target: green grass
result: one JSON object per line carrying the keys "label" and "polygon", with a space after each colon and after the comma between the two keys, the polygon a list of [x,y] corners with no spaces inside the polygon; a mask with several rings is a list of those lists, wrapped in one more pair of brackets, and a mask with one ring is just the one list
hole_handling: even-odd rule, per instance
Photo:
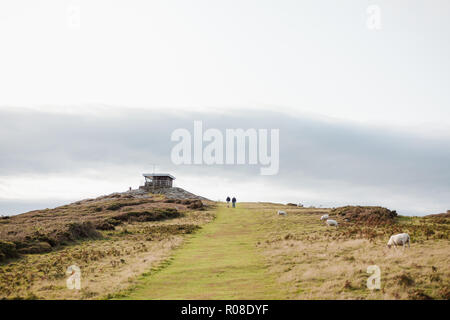
{"label": "green grass", "polygon": [[273,275],[268,273],[265,261],[256,244],[261,237],[259,226],[263,218],[256,210],[249,210],[241,208],[234,208],[218,207],[217,212],[217,218],[198,232],[189,237],[184,245],[176,251],[169,264],[164,268],[149,273],[141,277],[137,286],[125,294],[117,297],[124,299],[263,299],[281,299],[285,297],[284,290],[278,285]]}

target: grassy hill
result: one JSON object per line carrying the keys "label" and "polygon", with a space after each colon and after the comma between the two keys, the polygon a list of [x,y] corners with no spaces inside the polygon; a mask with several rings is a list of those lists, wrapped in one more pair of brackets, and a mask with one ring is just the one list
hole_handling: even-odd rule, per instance
{"label": "grassy hill", "polygon": [[[0,219],[0,298],[85,299],[102,298],[130,285],[137,276],[165,261],[172,251],[181,244],[186,234],[191,233],[215,217],[211,202],[194,199],[184,199],[176,200],[157,194],[123,193],[85,200],[53,209],[38,210],[11,217]],[[80,267],[82,274],[82,290],[68,290],[66,286],[66,269],[74,264]]]}
{"label": "grassy hill", "polygon": [[[52,239],[55,234],[52,225],[65,230],[67,223],[89,223],[96,234],[55,243],[48,252],[31,254],[16,248],[18,256],[0,263],[0,297],[91,299],[105,298],[120,299],[450,299],[450,293],[450,223],[449,215],[437,215],[425,217],[404,217],[384,208],[351,206],[333,209],[301,208],[287,205],[268,203],[239,203],[236,209],[226,208],[224,204],[206,201],[170,199],[162,195],[148,195],[144,198],[127,198],[119,196],[89,200],[50,210],[32,212],[0,222],[0,241],[35,243],[44,239],[34,236],[32,226],[40,226],[39,234]],[[73,263],[82,269],[82,287],[80,291],[67,289],[65,269]],[[411,237],[411,248],[395,250],[385,247],[389,236],[399,232],[408,232]],[[366,286],[368,265],[378,265],[381,271],[381,290],[369,291]],[[319,218],[326,212],[340,223],[338,228],[329,227]],[[27,225],[22,231],[14,235],[8,232],[17,229],[20,224]],[[112,219],[120,221],[112,223],[113,228],[103,226]],[[287,216],[276,215],[277,210],[286,210]]]}

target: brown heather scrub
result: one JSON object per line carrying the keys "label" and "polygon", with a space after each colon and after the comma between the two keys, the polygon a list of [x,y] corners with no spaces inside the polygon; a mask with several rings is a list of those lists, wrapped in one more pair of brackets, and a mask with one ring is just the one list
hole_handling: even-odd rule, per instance
{"label": "brown heather scrub", "polygon": [[[255,244],[265,256],[270,271],[289,292],[288,299],[449,299],[450,277],[450,217],[410,217],[398,216],[395,212],[379,207],[348,207],[333,209],[291,208],[278,204],[247,203],[246,207],[261,212],[260,225],[261,239]],[[390,236],[402,232],[408,232],[411,237],[411,248],[387,249],[386,244]],[[368,290],[366,284],[369,275],[366,268],[371,265],[378,265],[381,271],[381,290]],[[330,217],[339,221],[339,228],[327,227],[320,217],[323,213],[329,213]],[[286,210],[287,216],[281,217],[276,214],[277,210]],[[359,211],[361,216],[356,216]]]}
{"label": "brown heather scrub", "polygon": [[[305,208],[273,203],[238,203],[246,217],[238,217],[250,225],[233,226],[238,235],[242,228],[252,227],[252,236],[236,239],[248,250],[248,241],[263,259],[258,265],[263,267],[278,288],[284,288],[273,296],[286,299],[450,299],[450,223],[448,215],[435,215],[423,217],[400,217],[393,211],[379,207]],[[179,247],[187,235],[194,232],[204,224],[213,220],[216,212],[212,202],[167,198],[162,195],[149,195],[137,198],[118,195],[82,201],[50,210],[35,211],[0,221],[0,256],[3,261],[0,265],[0,298],[45,299],[86,299],[115,298],[132,290],[141,280],[177,263],[172,260],[173,249]],[[70,290],[66,289],[67,267],[75,263],[82,270],[82,290]],[[411,248],[387,249],[386,244],[390,235],[406,231],[411,237]],[[367,266],[377,265],[381,271],[381,290],[367,290]],[[223,227],[209,224],[208,229],[211,234],[219,233],[226,238],[226,231],[218,228],[230,227],[231,221],[222,218]],[[327,213],[339,222],[339,228],[327,226],[319,217]],[[225,262],[244,263],[245,259],[233,260],[226,247],[220,247]],[[254,274],[252,270],[241,270],[249,280]],[[286,210],[287,216],[277,216],[277,210]],[[206,266],[213,271],[215,259]],[[184,255],[189,262],[194,258]],[[24,253],[24,249],[37,253]],[[249,288],[256,284],[249,281]],[[210,274],[215,280],[217,275]]]}
{"label": "brown heather scrub", "polygon": [[[152,195],[145,198],[140,197],[136,199],[130,194],[113,194],[113,195],[80,201],[53,209],[37,210],[0,220],[0,262],[21,253],[31,253],[48,252],[55,248],[81,239],[97,239],[101,237],[100,230],[113,230],[119,225],[125,222],[132,222],[157,221],[181,217],[183,211],[190,209],[203,209],[203,201],[196,199],[185,199],[168,203],[163,195]],[[7,243],[14,244],[15,248],[8,247]]]}
{"label": "brown heather scrub", "polygon": [[[206,207],[199,199],[183,200],[185,203],[168,203],[163,195],[147,195],[146,198],[134,199],[128,195],[113,194],[112,196],[86,200],[52,209],[34,211],[1,220],[0,227],[0,299],[96,299],[103,298],[132,286],[138,277],[168,260],[173,250],[181,244],[186,234],[194,233],[201,225],[214,219],[213,203],[205,201]],[[72,265],[77,265],[81,270],[81,282],[82,290],[69,290],[66,286],[66,269]],[[201,211],[188,208],[193,202]]]}
{"label": "brown heather scrub", "polygon": [[396,211],[392,211],[388,209],[382,207],[372,206],[344,206],[346,207],[335,208],[330,211],[330,214],[351,222],[356,223],[361,223],[373,225],[374,224],[389,224],[394,222],[395,217],[397,217]]}

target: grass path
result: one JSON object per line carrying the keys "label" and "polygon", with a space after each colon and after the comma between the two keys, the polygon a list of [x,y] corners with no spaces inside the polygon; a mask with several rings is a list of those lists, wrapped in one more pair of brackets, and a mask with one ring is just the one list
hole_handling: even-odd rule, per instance
{"label": "grass path", "polygon": [[186,240],[185,244],[175,253],[169,264],[157,272],[142,276],[137,287],[123,298],[128,299],[281,299],[283,290],[277,285],[274,279],[267,272],[264,260],[256,246],[260,234],[258,228],[262,218],[255,210],[249,210],[242,208],[228,208],[220,206],[217,210],[217,218]]}

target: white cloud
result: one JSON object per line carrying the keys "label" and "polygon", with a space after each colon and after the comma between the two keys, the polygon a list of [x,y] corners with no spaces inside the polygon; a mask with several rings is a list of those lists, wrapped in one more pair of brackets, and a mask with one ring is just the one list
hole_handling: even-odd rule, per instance
{"label": "white cloud", "polygon": [[[215,198],[235,187],[240,199],[255,200],[260,197],[274,201],[308,201],[312,203],[375,202],[416,213],[448,209],[450,113],[450,41],[449,2],[445,0],[425,1],[377,1],[382,17],[382,28],[374,33],[366,28],[367,3],[359,1],[270,1],[233,0],[220,2],[203,0],[185,1],[100,0],[42,1],[0,1],[0,182],[0,200],[54,199],[89,196],[134,185],[139,174],[155,163],[182,177],[178,181],[194,191]],[[192,119],[201,119],[212,128],[279,128],[282,142],[280,173],[275,180],[256,181],[252,167],[174,167],[169,162],[171,129],[182,127],[190,128]],[[67,28],[67,5],[80,7],[80,28]],[[209,176],[208,183],[194,178],[200,174]],[[237,177],[250,180],[235,184]],[[208,188],[209,182],[217,184],[216,188]],[[9,201],[4,208],[13,208]]]}
{"label": "white cloud", "polygon": [[[294,118],[287,114],[267,111],[256,113],[251,110],[243,110],[239,113],[183,113],[179,115],[164,111],[123,108],[114,108],[113,116],[103,107],[87,114],[66,112],[0,110],[0,147],[2,151],[0,158],[0,199],[11,201],[53,199],[51,200],[86,198],[138,186],[143,172],[150,171],[155,164],[157,171],[171,172],[177,177],[176,184],[189,190],[215,200],[223,198],[224,194],[233,193],[242,201],[303,202],[307,204],[333,206],[351,203],[385,205],[404,213],[422,214],[443,211],[448,207],[450,147],[450,136],[427,137],[420,134],[384,127],[382,128],[304,116]],[[259,165],[221,166],[176,166],[170,160],[171,149],[176,144],[170,140],[171,132],[179,127],[192,131],[194,120],[203,120],[204,128],[216,128],[223,131],[228,128],[243,128],[280,129],[280,168],[278,176],[259,176]]]}

